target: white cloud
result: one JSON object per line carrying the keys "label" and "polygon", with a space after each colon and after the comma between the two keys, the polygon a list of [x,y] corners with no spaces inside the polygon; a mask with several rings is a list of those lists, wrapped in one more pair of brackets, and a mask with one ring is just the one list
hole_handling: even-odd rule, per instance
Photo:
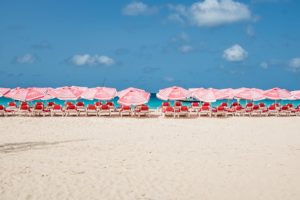
{"label": "white cloud", "polygon": [[192,51],[193,49],[193,47],[189,45],[183,45],[179,47],[179,51],[183,53],[188,53]]}
{"label": "white cloud", "polygon": [[115,63],[115,61],[111,58],[107,56],[103,56],[95,55],[93,56],[88,54],[84,54],[82,55],[78,54],[73,56],[69,59],[69,62],[75,65],[80,66],[89,65],[87,66],[98,65],[111,65]]}
{"label": "white cloud", "polygon": [[300,72],[300,58],[294,58],[290,60],[288,68],[290,71],[296,72]]}
{"label": "white cloud", "polygon": [[150,15],[156,13],[158,10],[158,8],[153,6],[149,6],[146,4],[142,2],[141,2],[136,1],[132,2],[127,5],[122,9],[122,13],[125,15],[131,16],[144,15]]}
{"label": "white cloud", "polygon": [[238,22],[241,21],[250,20],[252,16],[251,12],[245,4],[232,0],[206,0],[200,1],[195,3],[188,7],[181,5],[173,6],[175,5],[169,5],[169,8],[177,14],[177,20],[180,19],[185,19],[195,26],[207,26],[209,27]]}
{"label": "white cloud", "polygon": [[224,49],[223,58],[226,59],[228,61],[236,62],[237,61],[241,61],[247,58],[248,54],[246,50],[241,47],[240,45],[236,44],[234,45],[229,48],[225,50]]}
{"label": "white cloud", "polygon": [[260,62],[260,67],[264,69],[268,69],[269,68],[269,64],[266,62],[262,62],[261,64]]}
{"label": "white cloud", "polygon": [[32,64],[36,62],[37,60],[37,59],[34,55],[30,54],[24,54],[26,55],[16,57],[15,61],[17,62],[15,63],[22,64]]}

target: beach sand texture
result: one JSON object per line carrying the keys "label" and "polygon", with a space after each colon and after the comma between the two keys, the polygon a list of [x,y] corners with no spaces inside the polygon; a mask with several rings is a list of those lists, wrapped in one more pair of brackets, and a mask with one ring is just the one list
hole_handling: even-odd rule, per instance
{"label": "beach sand texture", "polygon": [[248,117],[222,119],[208,118],[186,119],[174,119],[154,118],[148,119],[122,118],[99,118],[95,117],[83,118],[66,118],[62,117],[54,118],[9,117],[0,119],[0,200],[35,199],[86,199],[121,200],[246,200],[293,200],[300,199],[300,117],[286,118],[246,118]]}

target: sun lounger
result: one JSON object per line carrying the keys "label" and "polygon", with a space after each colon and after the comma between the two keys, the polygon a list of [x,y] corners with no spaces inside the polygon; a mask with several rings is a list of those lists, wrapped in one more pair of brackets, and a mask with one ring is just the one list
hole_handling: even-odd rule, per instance
{"label": "sun lounger", "polygon": [[241,105],[239,105],[235,107],[235,110],[234,115],[237,116],[244,116],[245,110]]}
{"label": "sun lounger", "polygon": [[212,116],[218,117],[219,116],[223,117],[224,116],[225,118],[226,114],[226,111],[224,106],[219,106],[216,108],[212,109],[212,114],[211,112]]}
{"label": "sun lounger", "polygon": [[5,116],[5,107],[2,105],[0,105],[0,116]]}
{"label": "sun lounger", "polygon": [[131,116],[132,113],[131,108],[130,106],[122,106],[119,112],[120,112],[120,115],[121,117],[125,115],[130,116]]}
{"label": "sun lounger", "polygon": [[83,102],[78,102],[76,103],[76,107],[78,111],[79,112],[85,112],[86,110],[85,106]]}
{"label": "sun lounger", "polygon": [[98,112],[97,107],[93,104],[89,104],[86,110],[86,116],[95,115],[93,116],[98,116]]}
{"label": "sun lounger", "polygon": [[204,116],[202,115],[207,116],[211,116],[211,109],[209,105],[210,104],[203,104],[201,108],[199,110],[198,115],[200,116]]}
{"label": "sun lounger", "polygon": [[139,116],[137,117],[144,116],[149,116],[149,107],[146,105],[143,105],[136,107],[134,111],[135,115]]}
{"label": "sun lounger", "polygon": [[36,104],[33,109],[32,112],[33,116],[44,116],[44,108],[42,104]]}
{"label": "sun lounger", "polygon": [[255,105],[252,107],[251,116],[261,116],[262,112],[262,111],[259,106],[260,105]]}
{"label": "sun lounger", "polygon": [[66,108],[65,110],[66,116],[79,116],[79,113],[75,105],[71,104],[69,104]]}
{"label": "sun lounger", "polygon": [[166,107],[163,111],[163,113],[165,117],[170,116],[176,117],[175,116],[174,108],[170,106],[168,107]]}
{"label": "sun lounger", "polygon": [[22,104],[24,105],[21,105],[19,110],[18,111],[18,115],[20,116],[24,115],[25,116],[29,116],[31,114],[30,107],[26,104]]}
{"label": "sun lounger", "polygon": [[270,105],[268,109],[268,116],[278,116],[279,111],[278,110],[275,104],[271,105]]}
{"label": "sun lounger", "polygon": [[106,105],[101,105],[101,106],[98,113],[99,116],[103,115],[106,116],[110,116],[111,115],[111,111],[109,106],[105,104]]}
{"label": "sun lounger", "polygon": [[190,114],[189,110],[187,106],[182,106],[178,109],[175,109],[175,116],[180,117],[180,116],[184,116],[189,117],[190,115]]}
{"label": "sun lounger", "polygon": [[199,102],[192,102],[191,104],[190,111],[193,112],[197,112],[197,114],[200,108],[200,106]]}
{"label": "sun lounger", "polygon": [[289,106],[287,105],[283,105],[285,106],[282,106],[278,113],[279,116],[290,116],[291,115],[291,111]]}
{"label": "sun lounger", "polygon": [[60,105],[53,105],[53,107],[51,111],[51,116],[57,116],[57,115],[61,116],[65,116],[65,112],[64,111]]}

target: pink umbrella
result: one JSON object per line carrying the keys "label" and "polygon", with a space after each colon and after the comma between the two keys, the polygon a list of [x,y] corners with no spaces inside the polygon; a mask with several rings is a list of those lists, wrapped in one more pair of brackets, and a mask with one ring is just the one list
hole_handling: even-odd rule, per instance
{"label": "pink umbrella", "polygon": [[267,90],[264,92],[264,96],[268,99],[275,100],[288,100],[292,99],[292,97],[291,93],[287,90],[279,88],[272,88],[274,89]]}
{"label": "pink umbrella", "polygon": [[147,92],[143,90],[135,88],[128,88],[119,92],[118,93],[119,100],[118,101],[119,104],[124,105],[130,106],[133,105],[139,105],[144,104],[148,102],[150,97],[150,93]]}
{"label": "pink umbrella", "polygon": [[16,88],[11,90],[5,95],[4,95],[5,97],[10,98],[21,101],[28,101],[37,100],[43,98],[45,95],[45,90],[42,88]]}
{"label": "pink umbrella", "polygon": [[220,99],[224,99],[229,96],[228,95],[228,94],[223,92],[216,89],[210,88],[206,89],[200,88],[200,89],[193,91],[192,96],[197,99],[201,101],[208,102],[215,102],[215,101]]}
{"label": "pink umbrella", "polygon": [[189,97],[191,92],[190,91],[185,89],[181,87],[180,87],[175,86],[171,87],[159,90],[160,91],[156,94],[157,98],[161,99],[162,100],[183,100]]}
{"label": "pink umbrella", "polygon": [[217,92],[219,97],[221,97],[221,99],[233,99],[235,95],[235,90],[231,88],[228,88],[224,89],[219,89]]}
{"label": "pink umbrella", "polygon": [[10,88],[0,88],[0,97],[4,96],[4,95],[10,91]]}
{"label": "pink umbrella", "polygon": [[293,97],[293,99],[300,99],[300,90],[296,90],[298,91],[292,91],[291,93]]}
{"label": "pink umbrella", "polygon": [[264,92],[264,91],[259,89],[253,88],[249,89],[251,88],[243,88],[245,89],[241,90],[235,94],[235,98],[243,99],[247,100],[251,100],[256,101],[265,99]]}
{"label": "pink umbrella", "polygon": [[53,90],[50,94],[55,96],[55,98],[57,98],[61,100],[78,100],[83,92],[88,88],[86,88],[73,86],[69,87],[68,86],[64,87],[56,88],[54,92]]}
{"label": "pink umbrella", "polygon": [[85,91],[81,94],[81,98],[87,99],[90,100],[96,99],[105,101],[113,99],[115,97],[116,93],[117,92],[115,88],[99,87],[95,87],[97,88],[90,88]]}

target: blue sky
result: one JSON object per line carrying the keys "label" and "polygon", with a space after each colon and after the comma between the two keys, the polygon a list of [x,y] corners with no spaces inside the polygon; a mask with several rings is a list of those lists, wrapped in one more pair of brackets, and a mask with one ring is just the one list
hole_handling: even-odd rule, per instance
{"label": "blue sky", "polygon": [[300,88],[300,1],[292,0],[184,0],[107,1],[93,0],[86,1],[82,0],[71,1],[63,0],[58,1],[48,0],[0,0],[0,87],[7,87],[52,86],[76,85],[92,87],[105,85],[121,89],[131,86],[143,88],[154,92],[160,88],[175,85],[186,87],[214,87],[218,88],[231,87],[256,87],[264,89],[278,86],[292,90]]}

